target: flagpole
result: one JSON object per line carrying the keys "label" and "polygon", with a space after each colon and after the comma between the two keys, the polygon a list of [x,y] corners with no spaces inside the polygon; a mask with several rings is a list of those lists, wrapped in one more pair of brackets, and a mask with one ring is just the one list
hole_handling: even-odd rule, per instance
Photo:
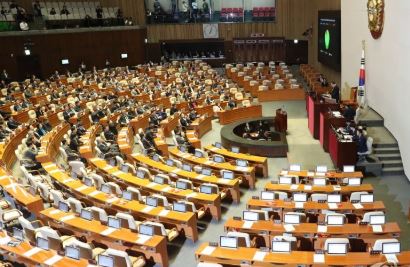
{"label": "flagpole", "polygon": [[360,106],[366,109],[367,109],[367,96],[365,88],[365,40],[362,40],[362,47],[361,64],[359,76],[359,84],[357,94],[357,101],[359,105]]}

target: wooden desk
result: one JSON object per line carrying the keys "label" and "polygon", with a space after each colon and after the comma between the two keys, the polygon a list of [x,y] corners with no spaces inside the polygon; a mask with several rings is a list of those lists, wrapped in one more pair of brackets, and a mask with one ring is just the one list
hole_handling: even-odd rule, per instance
{"label": "wooden desk", "polygon": [[38,153],[36,157],[36,160],[41,163],[46,162],[48,162],[54,159],[55,159],[55,157],[59,152],[59,148],[60,144],[59,144],[66,133],[70,128],[70,124],[66,123],[63,123],[53,128],[53,130],[49,132],[44,136],[41,139],[41,146]]}
{"label": "wooden desk", "polygon": [[131,154],[133,149],[134,143],[134,135],[133,135],[131,126],[130,125],[127,127],[122,127],[118,133],[117,139],[117,143],[122,154],[128,155]]}
{"label": "wooden desk", "polygon": [[[363,174],[361,171],[351,172],[353,173],[344,172],[328,171],[323,177],[334,179],[355,178],[364,178]],[[316,172],[311,172],[306,170],[302,170],[300,171],[281,171],[279,175],[290,175],[310,178],[319,177],[321,176],[315,173]]]}
{"label": "wooden desk", "polygon": [[149,114],[145,113],[145,114],[137,116],[137,117],[131,120],[129,124],[132,128],[134,133],[138,133],[138,129],[143,129],[143,130],[149,126]]}
{"label": "wooden desk", "polygon": [[[104,174],[104,176],[120,185],[124,188],[131,186],[139,188],[148,193],[155,193],[163,195],[168,199],[177,200],[183,200],[188,199],[194,203],[198,207],[205,207],[217,221],[221,216],[221,199],[220,195],[214,194],[210,194],[210,195],[197,192],[193,190],[181,190],[166,184],[163,185],[154,183],[147,179],[142,179],[131,174],[120,171],[115,167],[109,168],[110,165],[104,160],[98,158],[94,158],[90,160],[94,167],[96,167],[99,172]],[[175,168],[173,173],[178,171]]]}
{"label": "wooden desk", "polygon": [[[57,251],[51,250],[45,250],[32,246],[28,241],[23,241],[18,245],[14,247],[6,244],[4,245],[0,245],[0,251],[5,260],[13,262],[17,262],[24,265],[29,266],[42,266],[65,267],[70,267],[74,266],[79,267],[85,267],[90,266],[88,260],[84,259],[76,260],[66,257],[58,255]],[[3,230],[0,234],[0,238],[7,238]],[[15,241],[14,237],[10,239]]]}
{"label": "wooden desk", "polygon": [[194,129],[197,134],[198,138],[201,138],[203,135],[212,130],[212,116],[209,116],[205,118],[198,118],[192,122],[190,126]]}
{"label": "wooden desk", "polygon": [[170,156],[180,159],[185,162],[188,162],[192,164],[205,166],[211,169],[220,171],[221,170],[228,170],[234,172],[236,177],[241,179],[245,179],[249,185],[252,190],[255,186],[256,179],[255,176],[255,171],[254,167],[241,167],[232,165],[227,162],[221,163],[217,163],[212,161],[207,158],[198,158],[191,154],[182,152],[176,147],[169,149]]}
{"label": "wooden desk", "polygon": [[255,169],[256,174],[261,175],[266,178],[267,176],[268,178],[268,169],[267,158],[265,157],[257,156],[241,153],[235,153],[223,148],[220,149],[212,145],[209,145],[202,148],[206,151],[211,155],[216,154],[223,155],[226,159],[230,159],[234,160],[238,159],[247,160],[251,166],[253,166]]}
{"label": "wooden desk", "polygon": [[201,148],[201,142],[196,131],[194,130],[187,130],[186,132],[186,136],[188,140],[189,143],[195,148]]}
{"label": "wooden desk", "polygon": [[104,234],[105,231],[109,230],[109,226],[103,225],[99,220],[93,220],[89,221],[80,217],[74,213],[70,212],[66,212],[53,208],[48,208],[40,213],[39,219],[41,219],[44,223],[49,225],[55,229],[71,230],[77,238],[84,237],[88,243],[95,241],[105,244],[110,248],[121,250],[133,251],[144,254],[146,259],[148,260],[152,257],[154,261],[164,267],[169,265],[168,261],[167,244],[166,237],[155,235],[146,240],[140,235],[126,228],[116,229],[108,234]]}
{"label": "wooden desk", "polygon": [[299,88],[297,89],[287,89],[273,90],[269,90],[257,91],[257,95],[258,99],[259,102],[278,101],[300,100],[305,100],[305,92],[303,89]]}
{"label": "wooden desk", "polygon": [[329,132],[329,153],[335,166],[342,170],[344,165],[356,165],[357,159],[357,146],[356,142],[352,141],[347,141],[347,142],[338,139],[336,132],[332,128]]}
{"label": "wooden desk", "polygon": [[[350,252],[345,255],[325,255],[325,263],[318,264],[314,262],[314,256],[315,252],[301,251],[293,251],[290,253],[276,253],[268,252],[262,255],[263,260],[254,260],[255,255],[260,250],[256,248],[246,248],[242,247],[237,249],[233,249],[218,247],[216,247],[210,254],[203,251],[209,247],[209,243],[204,243],[196,250],[195,255],[199,262],[210,262],[229,265],[241,266],[246,264],[252,266],[261,266],[265,267],[270,266],[275,266],[278,264],[289,266],[305,265],[314,266],[369,266],[377,263],[386,262],[386,257],[383,255],[372,255],[368,252]],[[410,251],[405,251],[397,255],[400,266],[405,266],[410,264]]]}
{"label": "wooden desk", "polygon": [[160,126],[162,129],[165,136],[166,137],[172,136],[171,135],[171,131],[175,129],[179,124],[180,113],[176,113],[173,115],[168,117],[160,122]]}
{"label": "wooden desk", "polygon": [[13,133],[10,134],[9,138],[7,138],[3,144],[0,144],[1,162],[1,164],[5,166],[6,170],[11,170],[16,160],[16,157],[15,152],[20,144],[22,143],[22,138],[23,140],[26,136],[28,132],[29,128],[27,127],[21,127],[20,129],[16,129]]}
{"label": "wooden desk", "polygon": [[[355,236],[355,238],[372,238],[376,239],[385,238],[398,238],[401,231],[399,225],[396,222],[388,223],[382,226],[383,232],[374,232],[372,226],[368,225],[352,224],[345,224],[342,226],[327,226],[326,232],[318,232],[318,224],[314,223],[304,223],[293,225],[294,229],[291,233],[294,236],[301,237],[318,238],[317,234],[322,234],[328,237],[348,237]],[[231,231],[237,231],[251,234],[252,235],[259,235],[264,234],[262,236],[268,237],[266,244],[270,247],[273,236],[281,235],[290,231],[285,228],[284,223],[276,223],[272,220],[260,221],[254,221],[251,225],[243,220],[228,219],[225,223],[224,228],[226,232]]]}
{"label": "wooden desk", "polygon": [[214,105],[200,105],[195,108],[195,109],[198,114],[202,116],[203,115],[207,114],[209,118],[210,117],[214,117],[213,106]]}
{"label": "wooden desk", "polygon": [[330,108],[334,110],[338,108],[340,106],[337,104],[322,103],[318,100],[314,100],[312,96],[308,96],[308,126],[310,131],[312,135],[315,139],[319,139],[320,125],[320,112],[324,111],[328,111],[329,109]]}
{"label": "wooden desk", "polygon": [[333,126],[337,128],[342,127],[346,125],[346,119],[343,117],[336,117],[331,113],[328,112],[328,111],[324,111],[320,113],[320,130],[319,139],[321,144],[326,152],[330,151],[329,150],[329,133],[332,129],[331,130],[331,126]]}
{"label": "wooden desk", "polygon": [[277,109],[276,111],[275,122],[275,131],[280,132],[286,133],[288,127],[287,118],[287,112],[281,109]]}
{"label": "wooden desk", "polygon": [[[93,125],[92,127],[88,129],[84,135],[82,136],[80,140],[80,141],[84,144],[80,146],[79,151],[80,155],[85,158],[88,159],[94,157],[95,152],[94,148],[95,146],[94,142],[98,133],[100,133],[102,128],[100,125]],[[49,162],[52,161],[51,159]]]}
{"label": "wooden desk", "polygon": [[138,218],[140,218],[158,221],[168,225],[174,225],[179,231],[184,230],[185,236],[195,241],[198,239],[197,224],[197,220],[196,215],[191,212],[182,213],[173,211],[165,211],[165,208],[161,207],[157,207],[153,208],[137,201],[127,201],[121,198],[99,191],[94,187],[89,187],[85,185],[79,180],[75,180],[68,175],[54,163],[48,162],[50,163],[42,163],[43,167],[53,180],[72,193],[76,198],[92,205],[107,209],[107,210],[124,211],[128,212]]}
{"label": "wooden desk", "polygon": [[265,186],[265,190],[270,191],[281,191],[290,193],[297,192],[302,192],[310,194],[317,193],[333,193],[337,192],[343,195],[350,196],[351,193],[356,192],[373,192],[373,186],[370,184],[362,184],[359,186],[344,186],[336,187],[332,185],[320,186],[310,185],[294,184],[296,185],[279,184],[267,183]]}
{"label": "wooden desk", "polygon": [[207,176],[199,174],[195,172],[190,172],[174,167],[169,166],[160,162],[157,162],[144,155],[138,153],[132,155],[133,159],[140,165],[147,167],[152,171],[159,173],[169,173],[171,178],[176,176],[185,179],[192,181],[194,185],[200,185],[203,183],[210,183],[218,185],[218,187],[223,189],[225,189],[221,191],[226,191],[230,193],[232,198],[235,202],[239,203],[240,199],[239,180],[235,178],[231,180],[219,178],[215,176]]}
{"label": "wooden desk", "polygon": [[219,119],[220,125],[224,125],[241,120],[258,117],[262,117],[262,106],[260,105],[253,105],[249,107],[241,107],[230,110],[222,111],[218,112]]}
{"label": "wooden desk", "polygon": [[163,128],[158,128],[154,141],[156,147],[162,154],[162,156],[168,157],[169,153],[168,150],[168,146],[163,132]]}

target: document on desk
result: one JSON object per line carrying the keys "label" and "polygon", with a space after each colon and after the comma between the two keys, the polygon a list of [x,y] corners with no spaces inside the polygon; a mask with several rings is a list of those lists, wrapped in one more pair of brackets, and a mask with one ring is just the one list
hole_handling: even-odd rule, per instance
{"label": "document on desk", "polygon": [[338,207],[337,203],[328,203],[329,210],[330,209],[337,209]]}
{"label": "document on desk", "polygon": [[88,186],[84,185],[81,186],[75,189],[76,190],[81,192],[82,191],[88,188]]}
{"label": "document on desk", "polygon": [[264,259],[267,254],[267,252],[259,251],[257,251],[254,256],[253,259],[255,261],[264,261]]}
{"label": "document on desk", "polygon": [[398,264],[399,262],[397,256],[394,254],[385,254],[384,256],[386,257],[386,261],[390,263],[393,263]]}
{"label": "document on desk", "polygon": [[144,213],[148,213],[154,209],[155,208],[151,206],[148,206],[144,207],[141,211]]}
{"label": "document on desk", "polygon": [[314,254],[313,258],[313,262],[316,263],[325,263],[325,255],[323,254]]}
{"label": "document on desk", "polygon": [[108,203],[112,203],[120,199],[117,197],[112,197],[110,198],[109,198],[105,201]]}
{"label": "document on desk", "polygon": [[327,226],[325,225],[318,225],[317,232],[320,233],[326,233],[327,231]]}
{"label": "document on desk", "polygon": [[252,227],[254,222],[252,221],[245,221],[242,226],[242,228],[249,229]]}
{"label": "document on desk", "polygon": [[88,194],[88,195],[93,197],[99,194],[101,192],[97,190],[96,190],[92,192]]}
{"label": "document on desk", "polygon": [[102,235],[107,236],[111,234],[112,233],[118,229],[114,228],[108,227],[108,228],[104,230],[101,232],[99,233]]}
{"label": "document on desk", "polygon": [[194,193],[191,193],[187,195],[186,196],[187,200],[189,198],[193,198],[197,196],[197,193],[193,192]]}
{"label": "document on desk", "polygon": [[307,172],[307,176],[310,177],[316,176],[315,175],[315,173],[313,172]]}
{"label": "document on desk", "polygon": [[43,250],[38,247],[33,247],[33,248],[27,251],[23,254],[24,256],[29,258],[34,255]]}
{"label": "document on desk", "polygon": [[161,211],[158,215],[163,217],[167,216],[170,211],[165,209],[161,210]]}
{"label": "document on desk", "polygon": [[382,233],[383,231],[382,226],[380,225],[372,225],[372,231],[376,233]]}
{"label": "document on desk", "polygon": [[237,166],[236,165],[235,170],[243,172],[247,172],[248,171],[248,167],[245,167]]}
{"label": "document on desk", "polygon": [[116,171],[112,173],[112,175],[117,176],[123,174],[123,172],[121,171]]}
{"label": "document on desk", "polygon": [[295,202],[295,208],[299,209],[303,209],[304,207],[304,202]]}
{"label": "document on desk", "polygon": [[336,191],[341,191],[341,186],[339,185],[335,185],[334,187],[333,185],[333,190]]}
{"label": "document on desk", "polygon": [[363,209],[363,205],[362,205],[359,203],[354,203],[353,205],[355,209]]}
{"label": "document on desk", "polygon": [[145,186],[151,188],[152,188],[156,186],[157,185],[159,184],[152,182],[149,183]]}
{"label": "document on desk", "polygon": [[205,178],[205,175],[200,174],[196,176],[196,179],[201,179]]}
{"label": "document on desk", "polygon": [[284,224],[284,228],[286,232],[292,232],[296,229],[295,228],[293,225],[289,224]]}
{"label": "document on desk", "polygon": [[211,255],[214,251],[216,248],[217,247],[208,246],[202,250],[200,254],[205,255]]}
{"label": "document on desk", "polygon": [[0,245],[5,245],[11,241],[11,238],[9,236],[5,236],[7,237],[0,238]]}
{"label": "document on desk", "polygon": [[321,177],[325,177],[326,174],[325,173],[317,172],[316,171],[315,176]]}
{"label": "document on desk", "polygon": [[71,214],[72,215],[68,215],[63,217],[59,219],[59,221],[64,222],[75,218],[75,215]]}
{"label": "document on desk", "polygon": [[45,265],[48,266],[52,266],[63,258],[63,257],[59,255],[55,255],[53,256],[44,262]]}
{"label": "document on desk", "polygon": [[297,190],[299,186],[298,184],[292,184],[290,187],[291,190]]}
{"label": "document on desk", "polygon": [[141,233],[136,241],[136,243],[140,244],[144,244],[149,240],[151,239],[151,236],[147,235],[143,235]]}
{"label": "document on desk", "polygon": [[181,171],[183,171],[181,169],[177,168],[174,169],[170,172],[177,174]]}
{"label": "document on desk", "polygon": [[310,185],[304,185],[304,190],[307,191],[311,191],[312,190],[312,186]]}
{"label": "document on desk", "polygon": [[52,215],[60,213],[61,211],[57,209],[50,211],[49,214]]}
{"label": "document on desk", "polygon": [[203,163],[206,165],[209,165],[215,163],[213,161],[207,160]]}

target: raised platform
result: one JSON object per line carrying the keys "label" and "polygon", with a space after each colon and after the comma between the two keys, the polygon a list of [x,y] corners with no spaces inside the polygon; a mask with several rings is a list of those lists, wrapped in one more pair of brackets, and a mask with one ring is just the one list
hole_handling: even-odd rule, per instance
{"label": "raised platform", "polygon": [[242,137],[235,133],[241,125],[245,125],[247,122],[251,123],[257,121],[269,121],[273,124],[275,117],[257,117],[252,119],[243,120],[224,126],[221,130],[221,141],[223,146],[227,148],[234,146],[239,147],[241,153],[249,153],[249,154],[267,157],[286,157],[288,150],[288,145],[285,133],[273,132],[275,141],[254,140],[250,140]]}
{"label": "raised platform", "polygon": [[258,99],[259,102],[276,101],[297,100],[304,100],[305,98],[305,91],[302,89],[283,89],[279,90],[273,90],[257,91],[257,95]]}

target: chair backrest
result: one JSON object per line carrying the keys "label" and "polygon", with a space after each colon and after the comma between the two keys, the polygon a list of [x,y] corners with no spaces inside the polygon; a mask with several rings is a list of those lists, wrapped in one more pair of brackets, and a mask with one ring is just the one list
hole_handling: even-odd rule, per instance
{"label": "chair backrest", "polygon": [[203,156],[204,157],[208,157],[207,151],[206,153],[204,150],[196,148],[195,150],[195,154],[196,152],[200,152]]}
{"label": "chair backrest", "polygon": [[242,101],[242,104],[244,107],[248,107],[252,105],[251,104],[250,100],[247,99]]}
{"label": "chair backrest", "polygon": [[91,173],[89,176],[94,182],[95,186],[98,188],[100,188],[102,184],[106,183],[105,182],[102,176],[99,175],[95,173]]}
{"label": "chair backrest", "polygon": [[106,185],[110,186],[111,190],[111,192],[115,194],[120,195],[122,194],[122,191],[119,185],[113,182],[107,182]]}
{"label": "chair backrest", "polygon": [[352,192],[350,196],[350,202],[355,201],[360,201],[360,195],[365,194],[370,194],[366,191],[362,191],[358,192]]}
{"label": "chair backrest", "polygon": [[58,207],[60,201],[64,202],[64,197],[62,192],[58,190],[52,189],[51,188],[50,193],[53,199],[53,205],[54,207]]}
{"label": "chair backrest", "polygon": [[1,221],[7,223],[13,221],[17,219],[21,216],[23,216],[22,212],[16,209],[10,209],[12,210],[7,210],[3,211],[2,209],[1,214]]}
{"label": "chair backrest", "polygon": [[138,171],[142,171],[144,172],[146,177],[150,179],[152,178],[150,171],[146,168],[144,167],[138,167],[137,171],[138,169]]}
{"label": "chair backrest", "polygon": [[121,222],[123,226],[125,221],[126,226],[123,227],[125,227],[134,230],[138,230],[137,227],[137,225],[133,216],[132,215],[121,212],[118,212],[116,215],[117,218],[121,219]]}
{"label": "chair backrest", "polygon": [[368,222],[366,223],[370,222],[370,216],[379,215],[384,215],[384,212],[382,211],[371,211],[373,212],[368,212],[364,213],[363,217],[362,222]]}
{"label": "chair backrest", "polygon": [[345,244],[349,245],[349,239],[347,238],[327,238],[325,241],[324,245],[323,250],[327,250],[328,244],[331,243],[341,244]]}
{"label": "chair backrest", "polygon": [[277,198],[277,199],[282,200],[284,200],[288,198],[288,194],[285,192],[278,191],[274,191],[274,193]]}
{"label": "chair backrest", "polygon": [[105,223],[108,221],[108,216],[105,210],[101,208],[93,206],[90,209],[92,213],[93,218],[102,222]]}
{"label": "chair backrest", "polygon": [[132,267],[132,264],[128,254],[127,253],[127,252],[110,248],[109,248],[102,254],[108,255],[114,257],[114,260],[115,266],[122,267]]}
{"label": "chair backrest", "polygon": [[142,201],[142,197],[141,192],[137,188],[129,186],[128,188],[127,186],[127,191],[129,191],[133,193],[137,196],[138,201]]}
{"label": "chair backrest", "polygon": [[369,154],[373,153],[372,152],[373,138],[372,137],[368,137],[367,139],[366,146],[367,144],[368,154]]}
{"label": "chair backrest", "polygon": [[69,204],[72,211],[76,213],[80,214],[81,210],[83,207],[82,203],[77,199],[72,197],[69,197],[67,200],[67,201]]}
{"label": "chair backrest", "polygon": [[155,226],[153,227],[158,227],[160,230],[160,234],[163,236],[167,236],[167,233],[165,228],[163,224],[158,222],[146,221],[144,222],[143,223],[143,224],[148,225]]}
{"label": "chair backrest", "polygon": [[383,245],[385,243],[394,243],[399,242],[398,240],[394,238],[389,238],[391,239],[377,239],[374,244],[373,246],[373,250],[376,251],[382,251]]}
{"label": "chair backrest", "polygon": [[162,200],[164,207],[167,207],[168,205],[168,201],[166,197],[162,195],[156,194],[152,194],[152,196]]}
{"label": "chair backrest", "polygon": [[319,193],[315,193],[311,195],[311,200],[315,202],[322,201],[326,201],[327,199],[327,194]]}

